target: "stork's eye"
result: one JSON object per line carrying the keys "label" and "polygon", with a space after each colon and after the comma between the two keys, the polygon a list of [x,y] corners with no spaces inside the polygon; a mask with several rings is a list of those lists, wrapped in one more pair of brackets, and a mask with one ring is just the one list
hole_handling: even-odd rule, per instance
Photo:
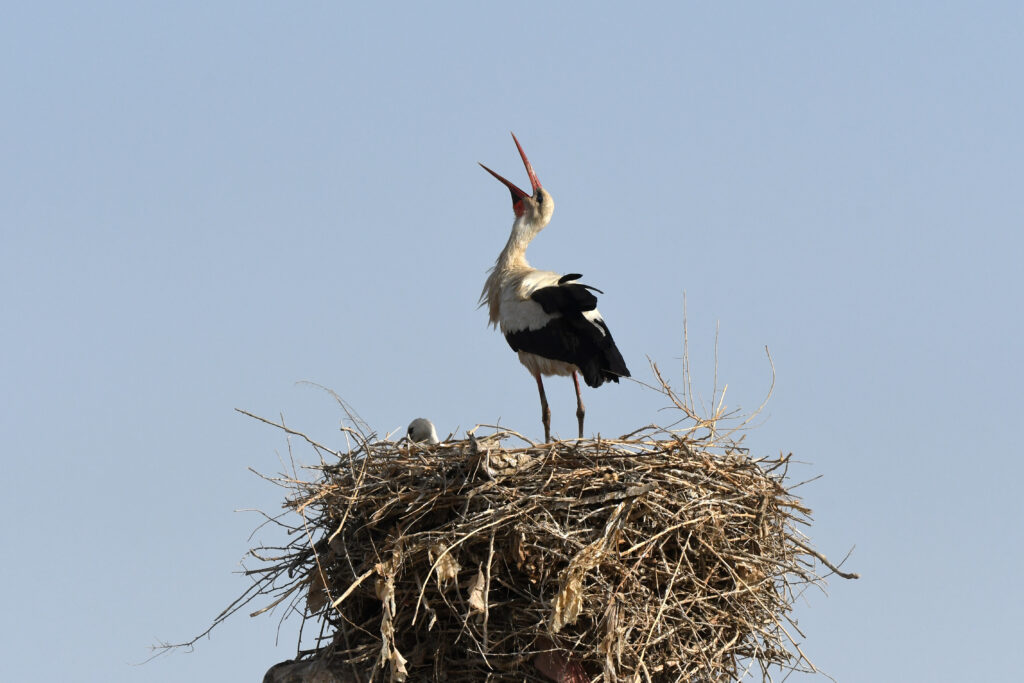
{"label": "stork's eye", "polygon": [[544,196],[543,192],[539,193],[537,199],[538,203],[543,203],[544,197]]}

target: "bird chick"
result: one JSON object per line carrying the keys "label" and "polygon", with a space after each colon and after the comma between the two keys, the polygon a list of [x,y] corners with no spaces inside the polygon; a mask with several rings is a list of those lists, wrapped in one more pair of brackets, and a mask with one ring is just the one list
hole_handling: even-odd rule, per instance
{"label": "bird chick", "polygon": [[438,444],[439,440],[435,427],[432,422],[425,418],[415,418],[409,425],[407,431],[407,435],[410,440],[417,443]]}

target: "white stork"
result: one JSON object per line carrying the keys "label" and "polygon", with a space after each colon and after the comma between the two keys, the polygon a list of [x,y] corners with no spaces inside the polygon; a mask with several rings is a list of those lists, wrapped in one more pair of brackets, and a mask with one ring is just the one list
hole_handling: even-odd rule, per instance
{"label": "white stork", "polygon": [[407,436],[412,442],[421,443],[425,443],[429,445],[434,445],[439,443],[438,436],[434,424],[427,419],[421,417],[413,420],[409,425],[407,429]]}
{"label": "white stork", "polygon": [[553,198],[541,185],[520,144],[512,134],[532,185],[533,194],[529,195],[508,180],[480,163],[483,168],[505,185],[511,193],[515,218],[509,239],[489,273],[480,298],[480,306],[488,305],[491,326],[498,326],[519,359],[536,380],[541,402],[545,441],[550,441],[550,413],[542,380],[543,375],[572,376],[576,392],[579,438],[583,437],[584,409],[577,373],[581,373],[588,386],[597,387],[607,381],[618,382],[621,376],[631,376],[597,308],[596,288],[579,283],[580,274],[562,275],[532,268],[524,256],[530,241],[550,222],[554,206]]}

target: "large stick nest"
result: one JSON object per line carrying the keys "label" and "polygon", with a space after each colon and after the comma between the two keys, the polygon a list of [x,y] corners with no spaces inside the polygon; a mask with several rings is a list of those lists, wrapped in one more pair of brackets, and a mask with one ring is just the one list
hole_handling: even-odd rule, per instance
{"label": "large stick nest", "polygon": [[751,674],[769,680],[772,670],[815,670],[799,649],[800,633],[790,614],[794,598],[808,586],[822,582],[815,568],[822,564],[846,577],[809,546],[800,528],[810,523],[809,512],[786,487],[789,456],[755,459],[705,421],[707,436],[695,438],[696,426],[679,433],[651,427],[622,438],[535,444],[508,430],[430,445],[370,438],[353,429],[350,449],[335,452],[280,424],[275,426],[309,441],[322,457],[311,482],[285,476],[272,479],[290,490],[285,505],[301,521],[285,524],[294,538],[286,547],[252,550],[263,566],[247,571],[256,582],[220,619],[257,596],[275,597],[260,613],[286,601],[303,615],[303,630],[315,629],[315,646],[296,658],[339,681],[542,681],[539,656],[571,661],[593,681],[734,681]]}

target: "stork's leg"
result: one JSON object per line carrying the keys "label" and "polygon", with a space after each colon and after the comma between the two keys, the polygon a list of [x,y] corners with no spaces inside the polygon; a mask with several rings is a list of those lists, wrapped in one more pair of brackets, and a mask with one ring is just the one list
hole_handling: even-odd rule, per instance
{"label": "stork's leg", "polygon": [[542,410],[542,421],[545,433],[545,442],[550,442],[550,411],[546,397],[545,392],[540,373],[538,372],[534,375],[537,382]]}
{"label": "stork's leg", "polygon": [[575,370],[572,374],[577,400],[577,408],[576,415],[578,420],[579,438],[583,439],[584,429],[584,424],[585,408],[582,401],[577,372]]}

